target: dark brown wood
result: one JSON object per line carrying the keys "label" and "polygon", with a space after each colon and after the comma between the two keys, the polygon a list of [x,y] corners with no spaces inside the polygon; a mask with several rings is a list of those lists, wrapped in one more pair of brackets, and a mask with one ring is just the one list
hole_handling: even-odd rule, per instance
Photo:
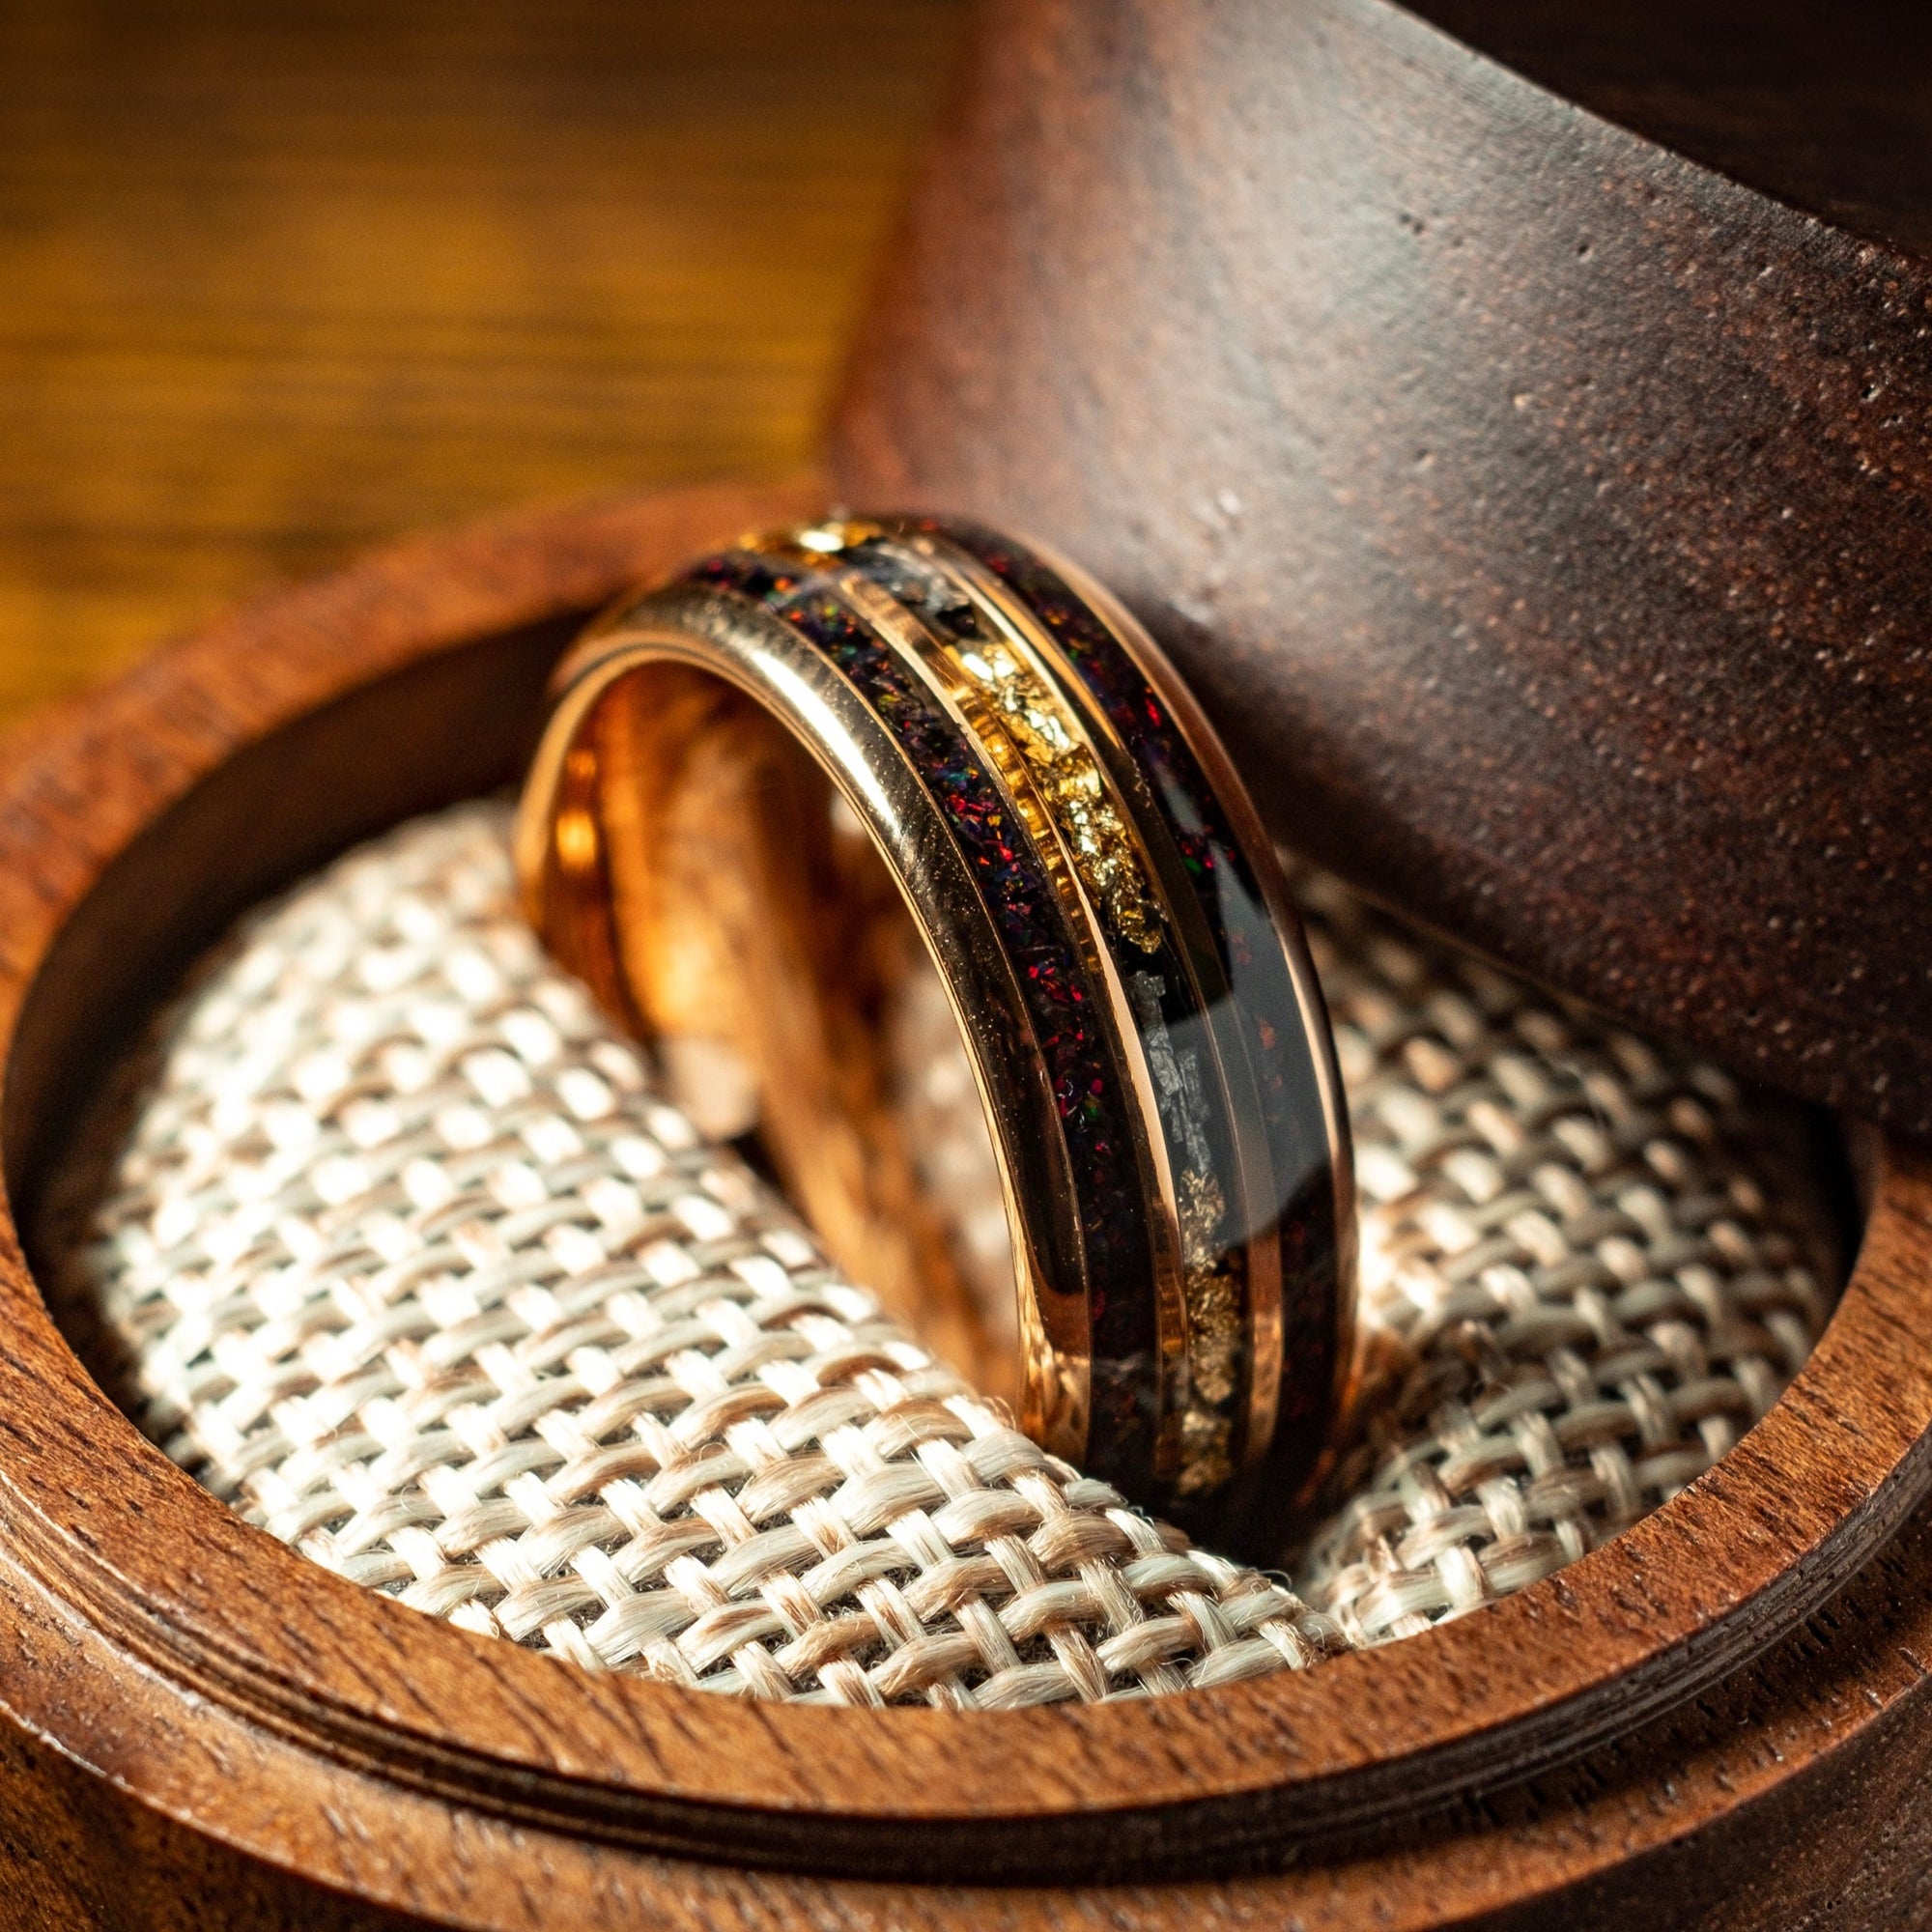
{"label": "dark brown wood", "polygon": [[[970,71],[855,359],[835,443],[834,481],[849,500],[968,510],[1055,541],[1124,594],[1194,679],[1281,835],[1362,884],[1544,979],[1791,1089],[1918,1132],[1932,1129],[1932,274],[1901,212],[1928,148],[1879,197],[1869,123],[1882,94],[1900,127],[1924,62],[1881,41],[1863,58],[1804,49],[1850,30],[1833,10],[1775,7],[1754,53],[1719,46],[1728,14],[1690,0],[1678,27],[1641,39],[1662,6],[1513,8],[1463,0],[1436,11],[1647,123],[1841,215],[1857,202],[1875,242],[1815,220],[1575,107],[1383,0],[994,0],[981,16]],[[1768,75],[1797,106],[1750,139],[1750,85]],[[1831,164],[1832,128],[1865,115],[1865,144]],[[1714,72],[1746,77],[1701,109],[1691,99]]]}
{"label": "dark brown wood", "polygon": [[[1886,1155],[1857,1273],[1814,1360],[1766,1422],[1692,1490],[1569,1571],[1450,1627],[1303,1674],[1151,1703],[977,1717],[758,1707],[603,1676],[436,1624],[324,1573],[237,1520],[147,1444],[87,1378],[41,1302],[9,1218],[0,1228],[0,1615],[1,1922],[143,1926],[409,1922],[514,1928],[781,1923],[1045,1925],[1099,1915],[1153,1925],[1511,1922],[1770,1924],[1810,1907],[1869,1925],[1926,1882],[1927,1830],[1892,1815],[1932,1751],[1932,1536],[1913,1518],[1932,1480],[1932,1354],[1918,1346],[1932,1299],[1932,1163],[1900,1148]],[[25,1213],[71,1055],[116,1034],[237,899],[381,819],[512,769],[549,640],[628,581],[744,524],[805,508],[809,498],[721,493],[535,518],[412,548],[255,609],[10,743],[0,765],[0,1043],[8,1059],[8,1198]],[[134,1870],[109,1894],[99,1874],[117,1861]]]}
{"label": "dark brown wood", "polygon": [[1850,0],[1827,9],[1810,0],[1411,0],[1410,10],[1550,91],[1747,185],[1889,247],[1925,257],[1932,247],[1932,15],[1890,0]]}

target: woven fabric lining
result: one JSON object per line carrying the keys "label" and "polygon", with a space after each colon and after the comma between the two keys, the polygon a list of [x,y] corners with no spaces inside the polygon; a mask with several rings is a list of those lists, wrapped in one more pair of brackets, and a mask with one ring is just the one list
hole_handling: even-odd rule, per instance
{"label": "woven fabric lining", "polygon": [[645,1063],[545,960],[513,908],[502,809],[478,804],[402,827],[250,919],[205,966],[104,1096],[53,1211],[59,1301],[95,1318],[90,1354],[154,1439],[243,1515],[327,1567],[430,1613],[598,1667],[770,1698],[983,1708],[1157,1693],[1308,1665],[1345,1647],[1406,1634],[1549,1574],[1691,1480],[1775,1400],[1823,1322],[1829,1253],[1790,1121],[1710,1073],[1580,1020],[1367,914],[1324,881],[1305,883],[1312,940],[1334,1009],[1359,1151],[1368,1378],[1295,1593],[1199,1548],[1038,1449],[827,1264],[794,1216],[729,1149],[708,1146],[651,1090]]}
{"label": "woven fabric lining", "polygon": [[1304,915],[1333,1019],[1353,1127],[1361,1216],[1361,1313],[1369,1357],[1354,1436],[1328,1487],[1329,1517],[1295,1565],[1298,1587],[1359,1645],[1406,1635],[1520,1588],[1580,1556],[1695,1480],[1766,1412],[1805,1359],[1825,1321],[1838,1267],[1803,1122],[1788,1107],[1744,1097],[1729,1077],[1597,1022],[1371,912],[1327,879],[1303,881]]}
{"label": "woven fabric lining", "polygon": [[1166,1691],[1305,1665],[1341,1645],[1335,1628],[1276,1582],[1202,1551],[1037,1448],[833,1270],[773,1192],[650,1092],[641,1059],[546,961],[513,908],[503,812],[475,806],[401,829],[254,919],[201,977],[103,1110],[103,1141],[125,1135],[105,1196],[71,1205],[88,1223],[65,1295],[94,1294],[128,1372],[135,1413],[156,1441],[246,1517],[329,1569],[466,1627],[530,1643],[590,1667],[633,1667],[682,1685],[785,1699],[992,1708]]}

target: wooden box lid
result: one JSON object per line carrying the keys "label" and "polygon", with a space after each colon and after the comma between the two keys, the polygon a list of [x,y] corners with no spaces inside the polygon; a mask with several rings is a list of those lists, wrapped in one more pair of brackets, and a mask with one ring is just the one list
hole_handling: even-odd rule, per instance
{"label": "wooden box lid", "polygon": [[[1925,68],[1922,34],[1861,36],[1794,7],[1511,5],[1447,0],[1425,10],[1648,133],[1610,124],[1384,0],[999,1],[983,16],[970,71],[861,345],[836,431],[835,478],[848,498],[964,508],[1033,530],[1107,577],[1163,638],[1224,726],[1280,835],[1362,884],[1543,979],[1804,1094],[1917,1131],[1932,1125],[1932,912],[1925,830],[1932,703],[1928,307],[1926,158],[1899,152]],[[1732,171],[1698,165],[1650,136],[1672,139]]]}

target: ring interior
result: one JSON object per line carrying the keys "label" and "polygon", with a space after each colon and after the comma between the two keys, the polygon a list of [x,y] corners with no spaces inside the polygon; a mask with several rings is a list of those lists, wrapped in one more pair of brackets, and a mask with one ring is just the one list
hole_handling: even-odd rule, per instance
{"label": "ring interior", "polygon": [[671,1094],[713,1138],[737,1138],[808,1218],[835,1260],[982,1392],[1018,1406],[1021,1373],[1009,1205],[968,1043],[916,922],[867,829],[824,770],[786,728],[739,686],[689,664],[658,660],[625,671],[601,696],[577,732],[594,753],[593,801],[624,1013],[654,1046]]}

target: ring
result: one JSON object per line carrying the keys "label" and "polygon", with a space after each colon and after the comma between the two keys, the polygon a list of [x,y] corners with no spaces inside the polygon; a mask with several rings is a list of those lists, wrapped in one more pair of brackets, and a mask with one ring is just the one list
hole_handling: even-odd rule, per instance
{"label": "ring", "polygon": [[1350,1356],[1354,1215],[1346,1118],[1323,1003],[1272,851],[1232,765],[1187,691],[1134,618],[1073,567],[1005,536],[954,522],[838,520],[757,538],[703,561],[600,620],[561,664],[517,820],[517,865],[527,914],[555,955],[660,1054],[668,1078],[727,1136],[756,1125],[757,1144],[841,1266],[923,1320],[967,1370],[995,1379],[1003,1349],[1021,1427],[1054,1454],[1231,1546],[1264,1545],[1312,1480]]}

